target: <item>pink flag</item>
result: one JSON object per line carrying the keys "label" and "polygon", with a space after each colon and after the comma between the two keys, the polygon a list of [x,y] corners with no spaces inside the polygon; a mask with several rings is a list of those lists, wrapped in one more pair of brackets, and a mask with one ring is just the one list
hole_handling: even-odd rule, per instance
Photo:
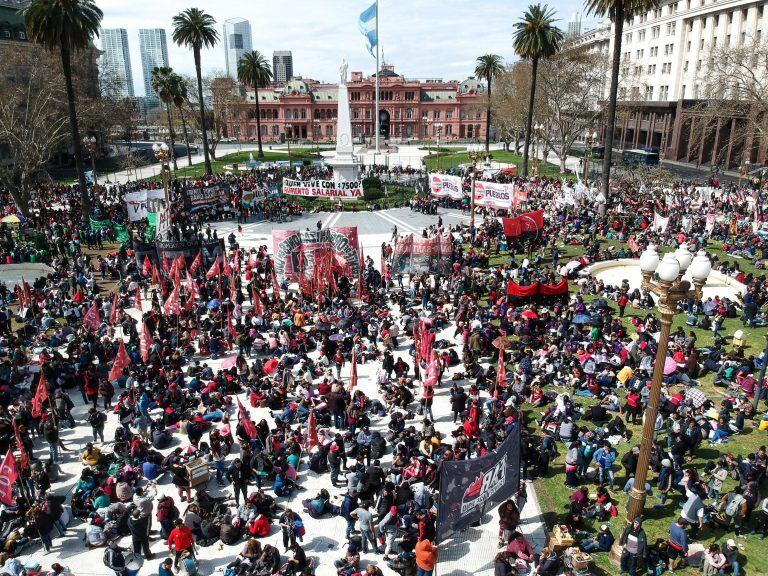
{"label": "pink flag", "polygon": [[110,314],[109,322],[113,325],[117,322],[118,318],[118,296],[116,291],[113,298],[112,308]]}
{"label": "pink flag", "polygon": [[11,506],[15,504],[13,493],[13,487],[19,475],[12,449],[9,447],[0,467],[0,500],[3,504]]}
{"label": "pink flag", "polygon": [[152,338],[146,323],[143,323],[140,335],[140,349],[141,357],[143,362],[147,362],[149,358],[149,349],[152,343]]}
{"label": "pink flag", "polygon": [[171,314],[179,315],[181,311],[178,285],[175,285],[169,296],[165,302],[163,306],[163,310],[166,315]]}

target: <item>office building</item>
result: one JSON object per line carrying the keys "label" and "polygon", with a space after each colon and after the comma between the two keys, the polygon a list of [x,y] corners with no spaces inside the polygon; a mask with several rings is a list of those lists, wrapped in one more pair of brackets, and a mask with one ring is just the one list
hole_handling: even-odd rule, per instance
{"label": "office building", "polygon": [[151,86],[151,74],[154,67],[168,66],[168,55],[166,35],[165,29],[139,29],[140,52],[141,56],[142,72],[144,84],[144,89],[148,107],[158,106],[159,101],[158,97],[153,92]]}
{"label": "office building", "polygon": [[273,80],[276,82],[287,82],[293,78],[293,68],[292,51],[273,51],[273,65],[272,69],[273,75]]}
{"label": "office building", "polygon": [[134,88],[132,75],[127,33],[126,29],[102,29],[100,36],[103,52],[99,60],[99,65],[101,84],[112,96],[127,97],[134,97]]}
{"label": "office building", "polygon": [[571,18],[567,23],[566,38],[573,38],[578,36],[581,34],[582,24],[582,13],[574,13]]}
{"label": "office building", "polygon": [[225,52],[226,72],[228,76],[236,79],[238,63],[244,53],[252,51],[252,44],[251,27],[248,20],[241,18],[234,18],[225,21],[223,29],[223,44]]}
{"label": "office building", "polygon": [[[651,147],[659,149],[664,158],[701,164],[716,164],[733,169],[748,161],[753,164],[768,162],[768,137],[730,138],[744,133],[745,117],[739,116],[735,105],[733,117],[721,117],[704,138],[696,123],[697,109],[706,99],[707,66],[712,48],[737,47],[763,42],[768,32],[768,2],[749,0],[664,0],[658,7],[637,15],[624,24],[618,97],[618,109],[614,147],[620,149]],[[608,57],[612,56],[614,41],[613,26],[607,22],[595,30],[586,32],[573,42],[589,50],[604,52]],[[754,69],[758,75],[762,73],[759,66]],[[603,95],[608,96],[608,82]]]}

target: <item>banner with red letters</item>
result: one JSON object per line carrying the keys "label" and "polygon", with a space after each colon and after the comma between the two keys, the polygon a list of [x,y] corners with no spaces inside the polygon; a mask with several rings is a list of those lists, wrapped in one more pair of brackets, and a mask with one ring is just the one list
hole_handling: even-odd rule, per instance
{"label": "banner with red letters", "polygon": [[349,278],[357,278],[360,272],[360,251],[357,227],[335,227],[312,231],[284,230],[272,230],[272,236],[276,277],[283,279],[297,279],[303,273],[304,278],[312,278],[316,261],[330,252],[333,257],[333,267],[341,271]]}
{"label": "banner with red letters", "polygon": [[464,197],[462,181],[462,177],[436,173],[429,173],[429,179],[431,194],[436,197],[441,198],[449,197],[455,200],[460,200]]}
{"label": "banner with red letters", "polygon": [[361,181],[337,182],[333,180],[299,180],[283,178],[283,186],[282,193],[289,195],[293,195],[309,197],[322,197],[354,199],[363,197],[363,186]]}

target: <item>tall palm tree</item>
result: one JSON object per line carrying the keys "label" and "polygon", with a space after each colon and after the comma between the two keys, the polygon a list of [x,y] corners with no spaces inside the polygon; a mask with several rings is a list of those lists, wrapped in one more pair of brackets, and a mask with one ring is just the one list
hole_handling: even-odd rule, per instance
{"label": "tall palm tree", "polygon": [[538,64],[540,59],[550,57],[558,51],[564,35],[561,30],[554,26],[554,12],[546,5],[538,4],[529,6],[520,21],[514,24],[515,31],[513,44],[515,52],[520,58],[531,60],[531,82],[528,111],[526,122],[525,139],[522,171],[523,177],[528,175],[528,162],[536,88]]}
{"label": "tall palm tree", "polygon": [[188,100],[188,95],[186,83],[181,75],[174,73],[173,76],[173,97],[174,105],[178,108],[182,124],[186,147],[188,160],[188,165],[191,166],[192,162],[190,146],[186,121],[184,115],[184,105]]}
{"label": "tall palm tree", "polygon": [[489,155],[490,132],[491,120],[491,103],[492,81],[500,75],[504,70],[501,56],[494,54],[486,54],[477,58],[477,64],[475,70],[475,75],[486,80],[487,84],[487,99],[485,148],[487,158]]}
{"label": "tall palm tree", "polygon": [[174,170],[178,170],[177,161],[175,153],[175,137],[170,106],[174,99],[174,73],[171,67],[154,67],[151,73],[150,83],[152,89],[158,97],[165,105],[169,130],[171,155],[173,163]]}
{"label": "tall palm tree", "polygon": [[200,113],[200,118],[206,174],[210,175],[212,172],[206,128],[201,69],[201,49],[216,46],[220,36],[215,28],[216,21],[212,16],[197,8],[188,8],[172,18],[174,27],[173,40],[180,46],[185,45],[193,50],[196,72]]}
{"label": "tall palm tree", "polygon": [[589,13],[602,17],[609,16],[614,25],[614,40],[611,69],[611,81],[609,95],[609,100],[605,128],[604,154],[601,184],[601,191],[606,200],[609,201],[609,186],[612,157],[617,98],[623,35],[623,27],[625,22],[631,20],[636,15],[658,7],[660,0],[586,0],[585,5]]}
{"label": "tall palm tree", "polygon": [[272,74],[271,67],[268,60],[257,50],[255,50],[244,54],[239,61],[237,69],[238,79],[242,84],[253,87],[255,92],[257,129],[258,149],[258,158],[263,158],[264,156],[262,149],[262,139],[260,127],[259,88],[263,88],[268,86],[272,79]]}
{"label": "tall palm tree", "polygon": [[77,118],[76,99],[72,78],[71,58],[73,52],[87,49],[93,38],[98,36],[104,12],[95,5],[94,0],[32,0],[21,12],[25,20],[25,28],[30,39],[34,42],[40,44],[50,51],[59,51],[61,58],[63,75],[65,80],[69,113],[70,128],[81,195],[82,218],[87,219],[90,212],[90,200],[84,172],[84,164]]}

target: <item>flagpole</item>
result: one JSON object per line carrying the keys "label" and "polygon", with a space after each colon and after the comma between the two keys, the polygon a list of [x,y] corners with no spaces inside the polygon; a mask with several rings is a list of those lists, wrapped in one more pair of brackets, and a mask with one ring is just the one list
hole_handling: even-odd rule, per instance
{"label": "flagpole", "polygon": [[376,34],[376,66],[375,89],[376,92],[375,97],[375,115],[376,113],[375,122],[375,150],[377,154],[380,152],[380,128],[379,107],[380,103],[379,98],[379,79],[380,75],[379,54],[380,50],[379,49],[380,42],[379,41],[379,13],[378,0],[376,0],[376,14],[375,18]]}

